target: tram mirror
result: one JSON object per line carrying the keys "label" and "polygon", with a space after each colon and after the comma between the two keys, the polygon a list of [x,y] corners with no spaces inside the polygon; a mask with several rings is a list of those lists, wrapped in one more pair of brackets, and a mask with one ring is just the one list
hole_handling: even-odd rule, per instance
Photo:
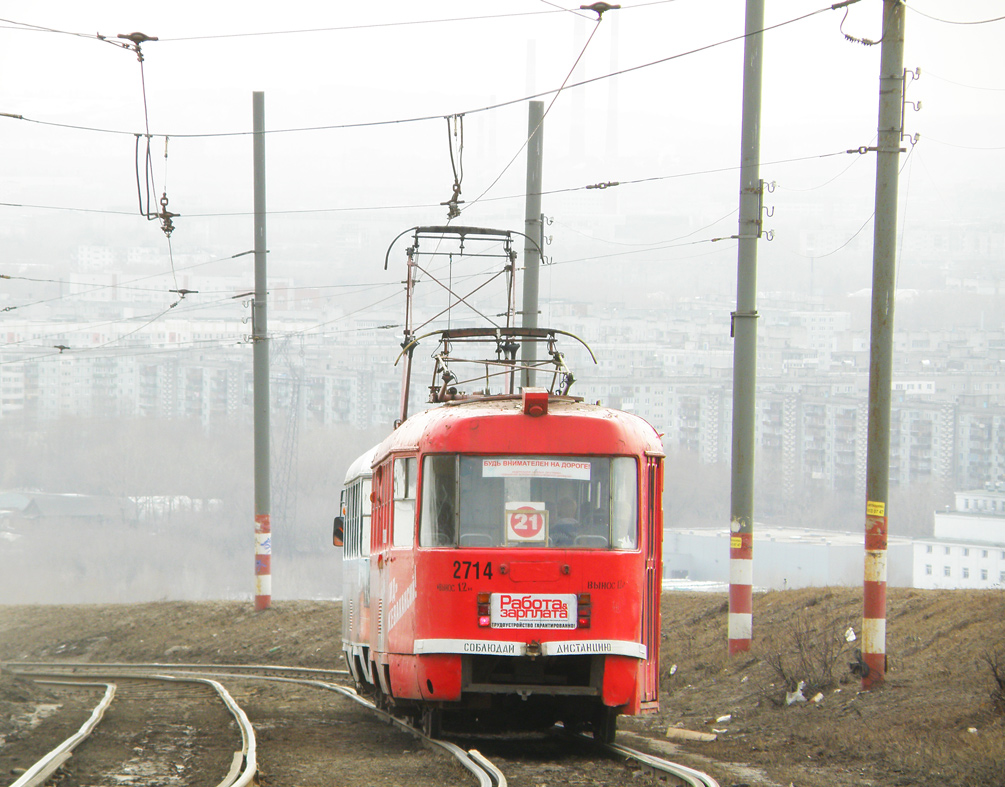
{"label": "tram mirror", "polygon": [[341,515],[334,518],[333,527],[333,546],[338,547],[343,546],[344,528],[344,519]]}

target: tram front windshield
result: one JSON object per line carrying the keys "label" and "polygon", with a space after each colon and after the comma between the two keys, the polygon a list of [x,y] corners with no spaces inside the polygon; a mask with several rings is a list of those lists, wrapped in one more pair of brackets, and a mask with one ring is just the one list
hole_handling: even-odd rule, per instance
{"label": "tram front windshield", "polygon": [[635,550],[638,544],[638,474],[634,457],[533,456],[468,456],[449,454],[424,457],[419,544],[428,547],[492,547],[585,548]]}

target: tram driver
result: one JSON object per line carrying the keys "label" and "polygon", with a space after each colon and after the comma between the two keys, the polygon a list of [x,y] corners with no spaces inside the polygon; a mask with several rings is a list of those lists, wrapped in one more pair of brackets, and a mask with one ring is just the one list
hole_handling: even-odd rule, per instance
{"label": "tram driver", "polygon": [[549,533],[555,546],[569,546],[573,544],[578,533],[580,523],[577,517],[578,513],[577,503],[570,496],[564,496],[558,501],[556,520]]}

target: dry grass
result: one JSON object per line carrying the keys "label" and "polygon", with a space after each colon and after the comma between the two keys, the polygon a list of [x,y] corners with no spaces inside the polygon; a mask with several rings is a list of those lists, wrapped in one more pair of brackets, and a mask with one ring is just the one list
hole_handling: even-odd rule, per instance
{"label": "dry grass", "polygon": [[[696,730],[725,729],[714,743],[688,744],[687,750],[716,760],[750,764],[762,770],[761,782],[719,771],[721,784],[868,785],[1005,785],[1005,719],[1001,699],[1005,664],[1005,592],[890,590],[888,595],[887,680],[881,688],[862,693],[860,678],[849,669],[860,641],[847,642],[844,635],[850,625],[860,637],[862,596],[860,589],[824,588],[774,592],[754,597],[754,644],[750,652],[730,658],[727,653],[727,606],[724,595],[676,594],[664,595],[663,692],[659,719],[647,723],[650,731],[679,724]],[[786,705],[783,698],[803,680],[806,702]],[[729,722],[715,721],[729,714]]]}

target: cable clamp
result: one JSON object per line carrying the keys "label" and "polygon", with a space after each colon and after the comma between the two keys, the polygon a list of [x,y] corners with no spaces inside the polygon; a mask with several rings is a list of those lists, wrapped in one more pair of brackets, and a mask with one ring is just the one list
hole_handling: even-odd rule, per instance
{"label": "cable clamp", "polygon": [[743,318],[750,318],[759,319],[759,316],[756,310],[747,312],[735,311],[731,312],[730,333],[730,338],[735,338],[735,322],[738,317]]}

